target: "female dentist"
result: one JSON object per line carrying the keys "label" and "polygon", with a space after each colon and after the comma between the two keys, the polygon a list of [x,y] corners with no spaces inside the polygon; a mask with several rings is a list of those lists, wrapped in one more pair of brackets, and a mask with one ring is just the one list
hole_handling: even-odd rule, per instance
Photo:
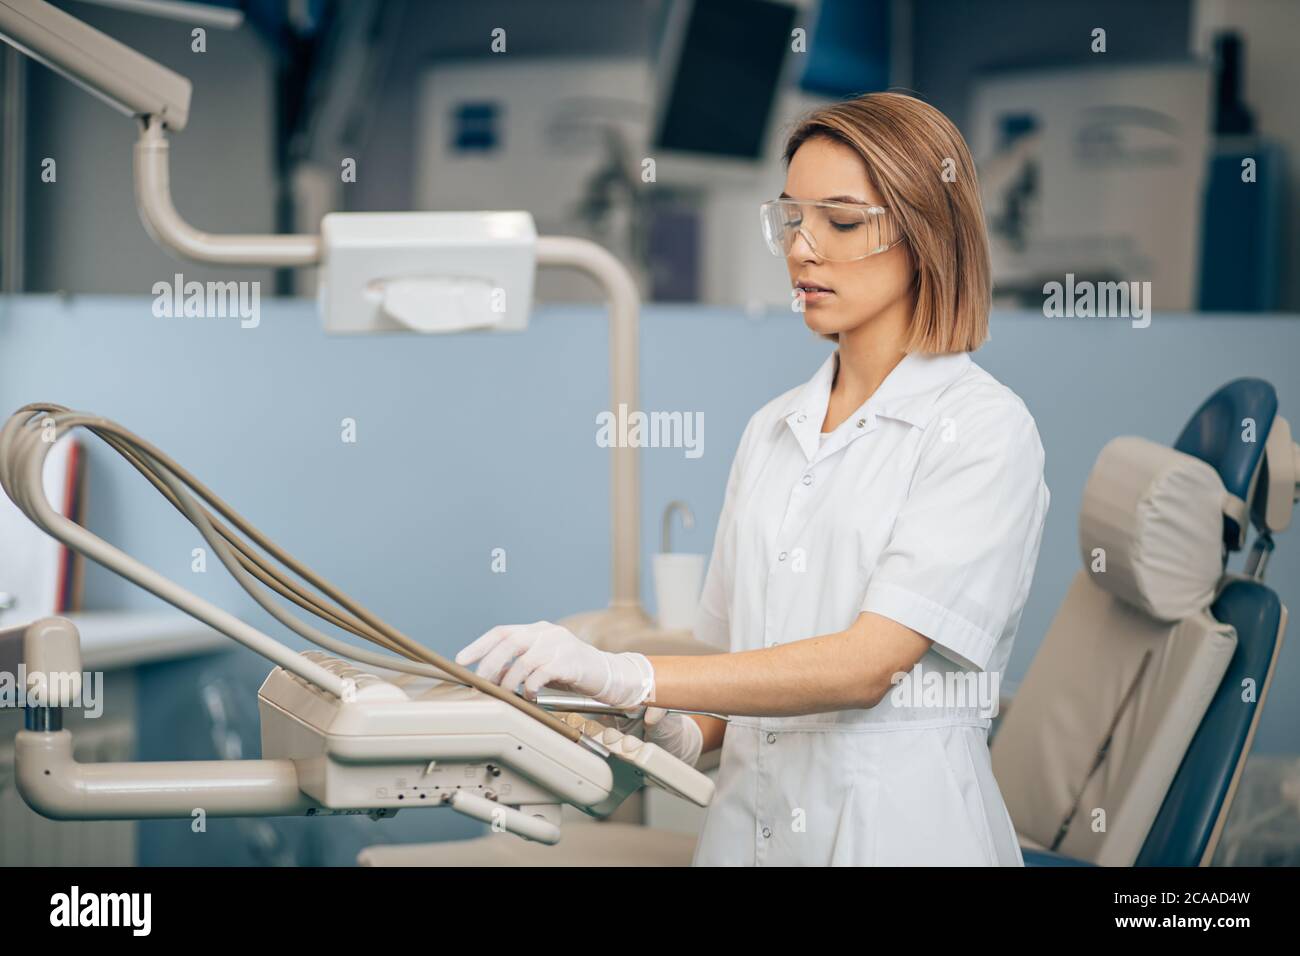
{"label": "female dentist", "polygon": [[[572,689],[626,709],[652,703],[649,737],[692,764],[703,751],[722,747],[717,789],[696,853],[696,865],[1023,865],[1015,832],[991,770],[987,732],[1034,570],[1050,495],[1043,478],[1044,454],[1033,418],[1019,398],[971,360],[969,353],[986,341],[990,303],[990,261],[975,169],[960,133],[942,114],[913,97],[878,92],[816,110],[787,139],[785,193],[762,207],[764,238],[787,263],[796,302],[810,330],[838,344],[811,380],[766,404],[748,422],[732,466],[695,630],[697,638],[730,652],[691,658],[603,653],[550,622],[494,627],[456,657],[497,683],[533,695],[544,686]],[[722,713],[732,720],[671,713],[671,709]]]}

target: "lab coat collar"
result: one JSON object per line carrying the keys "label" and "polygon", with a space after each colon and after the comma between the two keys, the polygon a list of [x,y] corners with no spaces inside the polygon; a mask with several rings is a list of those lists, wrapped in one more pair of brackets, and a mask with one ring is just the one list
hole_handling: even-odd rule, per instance
{"label": "lab coat collar", "polygon": [[838,364],[838,350],[829,356],[811,379],[795,393],[794,400],[785,413],[785,420],[809,462],[831,454],[877,426],[877,419],[882,417],[904,421],[916,427],[923,427],[928,422],[930,409],[943,388],[956,379],[972,362],[967,352],[940,354],[908,352],[872,395],[822,444],[819,432],[828,408],[830,392]]}

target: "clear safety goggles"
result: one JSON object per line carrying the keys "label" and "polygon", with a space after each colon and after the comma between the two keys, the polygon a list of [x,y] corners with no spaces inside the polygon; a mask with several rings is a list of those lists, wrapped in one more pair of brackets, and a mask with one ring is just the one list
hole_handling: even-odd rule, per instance
{"label": "clear safety goggles", "polygon": [[771,252],[777,256],[788,256],[797,236],[802,236],[808,246],[818,258],[828,261],[854,261],[887,251],[904,239],[895,217],[886,207],[870,204],[788,199],[778,199],[763,203],[759,209],[764,238]]}

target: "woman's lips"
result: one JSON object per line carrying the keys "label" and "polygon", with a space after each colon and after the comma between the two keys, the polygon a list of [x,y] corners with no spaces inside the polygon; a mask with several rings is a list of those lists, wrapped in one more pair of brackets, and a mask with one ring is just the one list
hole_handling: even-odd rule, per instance
{"label": "woman's lips", "polygon": [[806,303],[813,303],[823,301],[834,294],[833,290],[811,284],[805,284],[801,283],[796,286],[796,290],[802,300]]}

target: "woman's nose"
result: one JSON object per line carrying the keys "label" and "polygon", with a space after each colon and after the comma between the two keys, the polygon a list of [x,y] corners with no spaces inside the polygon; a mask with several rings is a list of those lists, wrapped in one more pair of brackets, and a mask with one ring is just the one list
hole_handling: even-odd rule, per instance
{"label": "woman's nose", "polygon": [[818,260],[819,256],[817,254],[803,229],[799,229],[792,241],[789,252],[790,257],[801,261]]}

